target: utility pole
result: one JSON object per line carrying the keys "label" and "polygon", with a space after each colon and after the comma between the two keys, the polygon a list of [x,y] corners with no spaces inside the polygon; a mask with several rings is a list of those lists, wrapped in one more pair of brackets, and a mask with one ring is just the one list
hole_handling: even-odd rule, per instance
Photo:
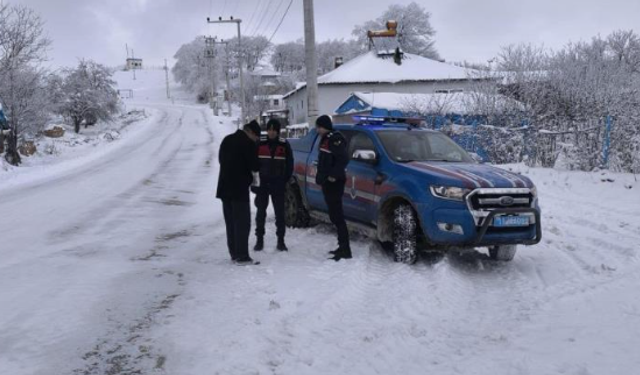
{"label": "utility pole", "polygon": [[227,93],[228,115],[232,117],[231,98],[230,74],[229,74],[231,62],[230,61],[230,57],[228,45],[228,42],[225,42],[225,53],[226,57],[225,72],[226,83],[227,89]]}
{"label": "utility pole", "polygon": [[318,116],[317,100],[318,96],[317,69],[318,65],[317,60],[315,38],[314,9],[313,4],[313,0],[303,0],[304,19],[305,39],[305,52],[307,83],[307,101],[308,121],[310,128],[313,127]]}
{"label": "utility pole", "polygon": [[217,91],[215,66],[214,61],[216,54],[215,52],[216,38],[209,37],[205,37],[206,50],[205,51],[205,56],[209,61],[208,65],[210,80],[211,78],[210,99],[210,104],[215,116],[218,116],[218,108],[216,98]]}
{"label": "utility pole", "polygon": [[[224,20],[220,16],[217,21],[213,21],[207,16],[207,22],[212,24],[229,23],[236,23],[237,27],[238,39],[238,45],[240,53],[241,54],[238,59],[239,70],[239,74],[241,90],[241,122],[244,122],[246,119],[246,114],[245,91],[244,87],[243,66],[242,68],[244,57],[242,54],[241,31],[241,19],[234,19],[232,15],[229,20]],[[239,127],[240,123],[239,121],[238,125]]]}
{"label": "utility pole", "polygon": [[214,41],[214,45],[225,45],[225,66],[224,64],[225,77],[228,99],[227,97],[228,111],[229,116],[232,116],[231,109],[231,91],[229,70],[230,68],[230,56],[228,46],[229,42],[221,39],[220,41]]}
{"label": "utility pole", "polygon": [[166,82],[166,89],[167,99],[170,99],[170,94],[169,79],[167,61],[167,59],[164,59],[165,64],[164,66]]}

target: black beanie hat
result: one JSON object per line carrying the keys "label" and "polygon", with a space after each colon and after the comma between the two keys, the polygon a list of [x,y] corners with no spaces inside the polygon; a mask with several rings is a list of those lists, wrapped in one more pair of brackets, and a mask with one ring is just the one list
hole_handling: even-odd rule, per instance
{"label": "black beanie hat", "polygon": [[316,125],[317,127],[321,127],[329,130],[333,130],[333,126],[332,121],[330,117],[326,115],[321,115],[323,116],[318,117],[316,121]]}
{"label": "black beanie hat", "polygon": [[281,123],[276,119],[271,119],[267,122],[266,129],[268,130],[272,129],[278,132],[280,132],[281,128]]}
{"label": "black beanie hat", "polygon": [[258,137],[262,136],[261,135],[261,128],[257,121],[253,120],[252,121],[244,126],[244,129],[250,131],[256,135]]}

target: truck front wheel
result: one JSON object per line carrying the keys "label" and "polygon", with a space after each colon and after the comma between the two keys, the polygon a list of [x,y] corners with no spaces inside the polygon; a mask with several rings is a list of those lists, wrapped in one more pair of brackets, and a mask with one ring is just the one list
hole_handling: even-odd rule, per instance
{"label": "truck front wheel", "polygon": [[501,245],[489,247],[489,255],[492,260],[503,261],[510,261],[514,259],[517,248],[517,245]]}
{"label": "truck front wheel", "polygon": [[304,205],[298,185],[295,183],[288,184],[285,190],[285,222],[286,226],[294,228],[304,228],[309,226],[310,222],[310,216]]}
{"label": "truck front wheel", "polygon": [[408,204],[404,203],[397,206],[393,212],[393,235],[394,257],[394,261],[409,264],[415,263],[417,259],[417,219],[412,207]]}

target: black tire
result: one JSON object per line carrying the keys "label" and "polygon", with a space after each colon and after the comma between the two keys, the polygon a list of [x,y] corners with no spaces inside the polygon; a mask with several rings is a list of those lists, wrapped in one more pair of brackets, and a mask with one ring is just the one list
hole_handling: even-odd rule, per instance
{"label": "black tire", "polygon": [[489,247],[489,255],[492,260],[501,261],[510,261],[514,259],[517,249],[517,245],[501,245]]}
{"label": "black tire", "polygon": [[414,211],[410,205],[404,203],[397,206],[393,212],[393,251],[394,261],[408,264],[412,264],[416,262],[418,256],[417,247],[417,231],[418,225],[416,216]]}
{"label": "black tire", "polygon": [[285,190],[285,223],[287,227],[296,228],[305,228],[310,226],[310,216],[304,205],[298,185],[294,183],[292,184],[288,184]]}

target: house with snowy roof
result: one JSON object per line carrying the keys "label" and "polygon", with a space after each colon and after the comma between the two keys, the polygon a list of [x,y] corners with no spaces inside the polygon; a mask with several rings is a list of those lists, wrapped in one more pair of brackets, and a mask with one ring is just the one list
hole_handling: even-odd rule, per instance
{"label": "house with snowy roof", "polygon": [[[474,80],[482,79],[470,69],[460,67],[408,53],[403,53],[401,59],[394,58],[393,54],[378,53],[374,51],[370,51],[351,60],[332,71],[318,78],[318,109],[320,114],[331,114],[354,92],[376,92],[416,94],[463,92],[470,90]],[[307,100],[306,83],[298,86],[284,96],[290,118],[291,124],[307,122]]]}
{"label": "house with snowy roof", "polygon": [[355,116],[409,117],[430,118],[441,117],[444,122],[446,117],[453,119],[457,118],[473,121],[484,114],[487,104],[491,109],[506,108],[516,108],[521,107],[521,103],[500,94],[489,95],[485,93],[469,91],[452,91],[445,93],[429,93],[425,94],[380,92],[352,92],[334,111],[334,121],[342,123],[352,123]]}

